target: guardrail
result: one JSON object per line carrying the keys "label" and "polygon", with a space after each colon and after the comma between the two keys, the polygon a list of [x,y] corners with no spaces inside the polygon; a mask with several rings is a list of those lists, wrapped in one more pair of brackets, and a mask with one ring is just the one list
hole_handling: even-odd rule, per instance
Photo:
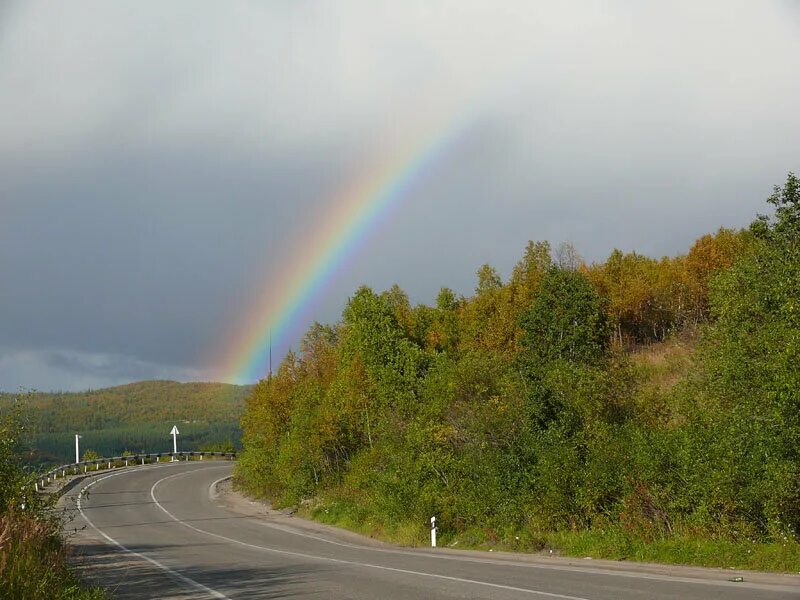
{"label": "guardrail", "polygon": [[177,453],[171,452],[136,454],[107,458],[101,458],[82,461],[59,466],[39,476],[34,484],[35,491],[43,491],[50,483],[71,475],[79,475],[101,470],[110,470],[137,465],[153,464],[160,462],[165,458],[175,461],[183,460],[188,461],[196,457],[203,461],[206,457],[212,458],[217,457],[230,460],[236,460],[236,452],[214,452],[186,451]]}

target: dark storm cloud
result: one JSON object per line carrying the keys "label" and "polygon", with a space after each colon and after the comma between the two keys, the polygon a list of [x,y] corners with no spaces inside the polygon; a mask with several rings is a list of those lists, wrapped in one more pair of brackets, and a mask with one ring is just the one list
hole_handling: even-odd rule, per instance
{"label": "dark storm cloud", "polygon": [[362,282],[381,288],[397,282],[417,301],[431,302],[441,284],[469,294],[477,267],[487,261],[508,275],[528,239],[572,240],[588,260],[603,259],[615,246],[656,255],[681,252],[700,234],[723,226],[743,226],[764,208],[763,198],[797,163],[800,92],[795,81],[800,42],[796,7],[789,3],[505,3],[457,1],[397,3],[170,3],[53,5],[31,2],[3,5],[0,16],[0,389],[93,387],[148,377],[202,378],[214,371],[212,362],[258,291],[309,237],[311,224],[332,208],[337,193],[392,147],[401,132],[462,113],[471,126],[411,189],[317,302],[314,318],[334,321],[349,293]]}
{"label": "dark storm cloud", "polygon": [[[7,386],[4,391],[17,392],[81,389],[95,388],[116,385],[120,383],[146,379],[164,379],[193,380],[204,379],[201,371],[145,361],[126,355],[117,355],[105,353],[86,353],[72,349],[66,350],[23,350],[16,348],[7,350],[0,347],[0,380],[21,382],[16,386]],[[36,386],[26,382],[36,381]]]}
{"label": "dark storm cloud", "polygon": [[55,344],[89,352],[98,349],[182,365],[197,364],[211,344],[219,343],[214,324],[235,316],[229,301],[247,302],[243,295],[253,292],[252,279],[264,276],[264,263],[288,259],[280,254],[290,243],[291,224],[299,207],[313,211],[320,196],[307,196],[308,191],[326,188],[336,161],[323,157],[305,157],[302,174],[298,165],[275,160],[264,166],[229,162],[226,157],[162,155],[97,157],[98,165],[51,171],[46,184],[21,185],[11,192],[18,202],[6,209],[4,234],[0,240],[0,267],[13,283],[3,292],[3,343],[17,345]]}

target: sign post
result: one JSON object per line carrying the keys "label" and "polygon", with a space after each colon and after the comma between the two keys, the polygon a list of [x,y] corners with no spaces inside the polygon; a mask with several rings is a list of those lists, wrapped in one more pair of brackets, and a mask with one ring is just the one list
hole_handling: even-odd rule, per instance
{"label": "sign post", "polygon": [[174,461],[176,460],[175,456],[177,453],[177,442],[176,437],[179,433],[177,426],[174,425],[170,433],[172,435],[173,439],[173,455],[172,460]]}

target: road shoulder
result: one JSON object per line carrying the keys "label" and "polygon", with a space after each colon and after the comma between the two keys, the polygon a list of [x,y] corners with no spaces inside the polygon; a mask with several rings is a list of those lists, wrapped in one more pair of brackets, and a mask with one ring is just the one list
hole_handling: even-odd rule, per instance
{"label": "road shoulder", "polygon": [[211,492],[213,501],[226,509],[238,514],[259,519],[266,523],[293,531],[301,535],[312,535],[337,543],[345,543],[391,551],[420,553],[445,558],[488,562],[527,564],[533,566],[621,574],[626,573],[670,578],[729,582],[741,578],[742,582],[800,588],[800,575],[651,563],[642,563],[546,555],[445,548],[423,548],[401,547],[336,527],[299,517],[289,511],[273,509],[268,502],[248,497],[233,488],[229,477],[215,483]]}

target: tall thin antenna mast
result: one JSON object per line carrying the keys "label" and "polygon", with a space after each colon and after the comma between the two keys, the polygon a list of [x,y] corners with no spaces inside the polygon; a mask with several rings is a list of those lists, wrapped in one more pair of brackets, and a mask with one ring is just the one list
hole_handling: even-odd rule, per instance
{"label": "tall thin antenna mast", "polygon": [[272,376],[272,335],[271,330],[270,328],[269,337],[269,377],[271,380]]}

